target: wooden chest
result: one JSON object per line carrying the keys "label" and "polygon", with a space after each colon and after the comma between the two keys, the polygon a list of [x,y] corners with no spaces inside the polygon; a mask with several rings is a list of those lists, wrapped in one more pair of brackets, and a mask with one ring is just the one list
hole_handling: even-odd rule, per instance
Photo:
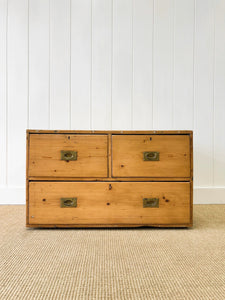
{"label": "wooden chest", "polygon": [[112,227],[116,226],[125,227],[147,226],[166,227],[191,227],[193,222],[193,167],[193,140],[192,131],[67,131],[27,130],[27,206],[26,223],[28,227]]}

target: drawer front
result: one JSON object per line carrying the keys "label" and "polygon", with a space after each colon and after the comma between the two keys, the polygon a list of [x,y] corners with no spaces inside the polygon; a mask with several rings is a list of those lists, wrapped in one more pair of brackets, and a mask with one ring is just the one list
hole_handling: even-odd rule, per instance
{"label": "drawer front", "polygon": [[30,134],[29,151],[29,176],[54,177],[107,177],[108,170],[107,161],[107,135],[79,135],[73,134],[69,135],[63,134]]}
{"label": "drawer front", "polygon": [[112,156],[113,160],[112,165],[112,171],[113,177],[186,177],[190,177],[190,139],[189,135],[112,135]]}
{"label": "drawer front", "polygon": [[30,182],[29,187],[29,224],[44,225],[56,225],[89,224],[93,225],[102,224],[113,224],[117,225],[121,224],[152,225],[160,224],[165,225],[186,224],[190,223],[190,182],[88,182]]}

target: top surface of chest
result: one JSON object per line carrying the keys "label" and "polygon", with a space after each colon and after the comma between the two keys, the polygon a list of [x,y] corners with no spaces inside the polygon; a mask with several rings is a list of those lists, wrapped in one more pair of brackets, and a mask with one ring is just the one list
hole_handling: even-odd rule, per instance
{"label": "top surface of chest", "polygon": [[192,177],[191,170],[192,136],[191,131],[105,131],[35,131],[29,130],[28,135],[28,177],[61,178],[146,178],[188,178]]}

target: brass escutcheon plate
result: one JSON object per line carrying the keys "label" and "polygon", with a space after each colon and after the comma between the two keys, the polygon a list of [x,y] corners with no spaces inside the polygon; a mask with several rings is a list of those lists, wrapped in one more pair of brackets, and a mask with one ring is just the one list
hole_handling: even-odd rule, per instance
{"label": "brass escutcheon plate", "polygon": [[159,207],[159,198],[143,198],[143,206],[144,208],[148,207],[152,208],[155,207]]}
{"label": "brass escutcheon plate", "polygon": [[62,208],[77,207],[77,199],[76,197],[74,198],[61,198],[60,201],[60,207]]}

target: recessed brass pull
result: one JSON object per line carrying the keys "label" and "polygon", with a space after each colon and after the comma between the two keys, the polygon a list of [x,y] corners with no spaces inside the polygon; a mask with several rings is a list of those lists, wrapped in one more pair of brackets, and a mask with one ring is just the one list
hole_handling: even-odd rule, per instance
{"label": "recessed brass pull", "polygon": [[65,150],[61,150],[61,160],[72,161],[77,160],[77,152],[75,151]]}
{"label": "recessed brass pull", "polygon": [[159,198],[143,198],[143,206],[144,208],[148,207],[152,208],[153,207],[159,207]]}
{"label": "recessed brass pull", "polygon": [[149,152],[143,152],[143,160],[146,161],[159,161],[159,152],[153,151]]}
{"label": "recessed brass pull", "polygon": [[60,207],[64,208],[67,207],[77,207],[77,198],[61,198],[60,201]]}

